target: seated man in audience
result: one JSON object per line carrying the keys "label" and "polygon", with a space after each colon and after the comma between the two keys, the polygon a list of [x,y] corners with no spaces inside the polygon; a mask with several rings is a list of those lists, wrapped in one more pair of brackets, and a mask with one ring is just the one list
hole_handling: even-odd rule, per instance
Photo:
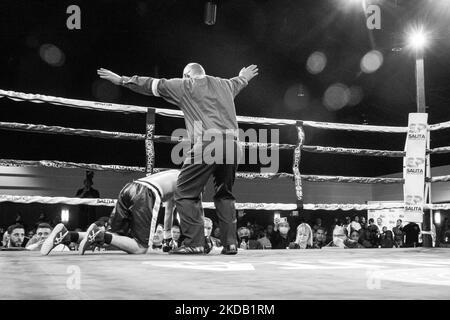
{"label": "seated man in audience", "polygon": [[214,247],[222,247],[222,245],[220,239],[217,238],[212,236],[211,234],[213,229],[213,222],[210,218],[206,217],[204,217],[204,229],[206,240],[211,242]]}
{"label": "seated man in audience", "polygon": [[[40,251],[43,243],[49,236],[51,234],[52,228],[48,223],[41,223],[37,226],[36,233],[29,241],[26,246],[26,249],[32,251]],[[68,247],[62,244],[59,245],[52,249],[58,251],[69,251]]]}
{"label": "seated man in audience", "polygon": [[220,240],[217,238],[212,236],[213,225],[213,221],[209,218],[208,217],[204,217],[204,230],[206,246],[205,247],[205,253],[218,254],[222,252],[223,247]]}
{"label": "seated man in audience", "polygon": [[7,229],[6,248],[22,248],[24,243],[25,235],[25,230],[23,225],[19,224],[15,223],[17,224],[12,225]]}
{"label": "seated man in audience", "polygon": [[251,250],[256,249],[262,249],[262,246],[258,241],[250,239],[250,230],[246,227],[241,227],[237,230],[238,238],[238,248],[246,250],[251,249]]}
{"label": "seated man in audience", "polygon": [[164,227],[162,224],[158,224],[156,228],[156,230],[153,239],[152,249],[155,250],[162,250],[163,246],[164,234]]}
{"label": "seated man in audience", "polygon": [[272,249],[286,249],[288,248],[290,243],[294,241],[295,239],[290,233],[289,235],[290,228],[289,224],[286,218],[276,218],[275,222],[274,231],[272,236],[270,240],[272,244]]}
{"label": "seated man in audience", "polygon": [[181,245],[181,230],[179,226],[177,225],[173,225],[170,230],[170,234],[167,233],[167,231],[164,231],[164,238],[163,242],[162,249],[165,252],[169,252],[172,250],[179,248]]}
{"label": "seated man in audience", "polygon": [[319,227],[316,231],[314,235],[313,242],[313,248],[317,248],[319,249],[327,245],[327,233],[324,227]]}
{"label": "seated man in audience", "polygon": [[177,225],[173,225],[171,229],[171,234],[172,238],[171,245],[173,248],[177,248],[181,246],[181,230],[179,226]]}

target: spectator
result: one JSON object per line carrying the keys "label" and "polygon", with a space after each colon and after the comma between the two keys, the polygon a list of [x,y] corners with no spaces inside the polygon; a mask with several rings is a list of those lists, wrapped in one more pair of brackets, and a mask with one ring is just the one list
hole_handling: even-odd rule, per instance
{"label": "spectator", "polygon": [[344,243],[345,247],[348,248],[364,248],[364,246],[360,244],[360,235],[359,231],[355,230],[354,230],[350,233],[350,237],[345,240]]}
{"label": "spectator", "polygon": [[359,235],[359,243],[363,245],[366,248],[377,248],[378,246],[378,233],[376,225],[372,225],[374,226],[368,226],[366,229],[362,229]]}
{"label": "spectator", "polygon": [[99,198],[100,196],[99,191],[93,188],[93,179],[94,173],[91,171],[86,171],[86,177],[83,182],[84,186],[83,188],[77,190],[76,195],[76,197],[83,198]]}
{"label": "spectator", "polygon": [[336,225],[333,231],[333,242],[332,240],[333,246],[344,248],[345,248],[345,244],[344,243],[347,238],[346,231],[345,227],[344,226],[340,220],[338,220]]}
{"label": "spectator", "polygon": [[[181,237],[181,231],[179,226],[177,225],[173,225],[171,229],[171,240],[169,244],[169,245],[172,249],[172,250],[177,248],[180,247],[181,243],[180,239]],[[205,229],[206,227],[206,222],[205,224]]]}
{"label": "spectator", "polygon": [[335,217],[333,220],[333,222],[330,227],[329,232],[330,230],[329,234],[332,234],[336,226],[337,224],[338,226],[339,220],[340,222],[339,218]]}
{"label": "spectator", "polygon": [[394,244],[394,239],[392,231],[388,230],[386,226],[384,226],[382,230],[382,232],[380,236],[380,242],[381,248],[393,248]]}
{"label": "spectator", "polygon": [[214,230],[213,235],[215,238],[220,239],[221,235],[221,232],[219,227],[216,227]]}
{"label": "spectator", "polygon": [[[213,223],[212,220],[206,217],[204,219],[204,226],[206,241],[214,248],[222,247],[221,241],[218,238],[211,236],[212,231],[213,227]],[[217,227],[216,230],[218,229]]]}
{"label": "spectator", "polygon": [[315,221],[315,223],[313,227],[313,231],[315,232],[320,228],[322,227],[322,220],[321,218],[317,218]]}
{"label": "spectator", "polygon": [[272,245],[265,231],[260,231],[258,235],[258,240],[257,240],[261,245],[263,249],[272,249]]}
{"label": "spectator", "polygon": [[359,216],[355,215],[357,216],[354,216],[353,220],[350,225],[350,233],[355,230],[356,231],[360,232],[359,231],[361,228],[361,224],[359,222]]}
{"label": "spectator", "polygon": [[372,218],[370,218],[369,221],[368,229],[372,231],[370,232],[376,232],[378,235],[381,231],[377,225],[376,226],[373,218]]}
{"label": "spectator", "polygon": [[378,217],[377,220],[377,225],[380,235],[384,226],[383,219],[380,217]]}
{"label": "spectator", "polygon": [[251,249],[249,250],[258,249],[263,249],[263,248],[260,242],[256,241],[257,240],[250,239],[250,230],[246,227],[241,227],[237,230],[238,240],[238,248],[246,250]]}
{"label": "spectator", "polygon": [[399,219],[396,221],[396,225],[397,226],[393,227],[394,243],[395,247],[400,248],[398,247],[403,247],[404,238],[404,234],[402,225],[402,221],[403,220]]}
{"label": "spectator", "polygon": [[[26,249],[32,251],[40,251],[43,243],[48,237],[50,234],[52,230],[51,226],[47,223],[42,223],[37,226],[36,234],[30,239],[30,240],[26,246]],[[61,244],[57,246],[52,250],[61,251],[69,251],[70,249],[64,245],[62,244]]]}
{"label": "spectator", "polygon": [[366,217],[362,216],[360,218],[360,224],[362,229],[366,229],[367,228],[367,224]]}
{"label": "spectator", "polygon": [[420,228],[417,224],[413,222],[409,222],[406,226],[403,227],[403,231],[405,235],[405,247],[414,247],[418,246],[418,240],[420,232]]}
{"label": "spectator", "polygon": [[344,230],[345,232],[347,237],[350,236],[351,228],[351,220],[349,216],[346,216],[345,219],[344,226],[343,224]]}
{"label": "spectator", "polygon": [[[99,191],[93,188],[93,179],[94,173],[91,171],[86,171],[86,177],[83,182],[84,186],[83,188],[78,189],[75,196],[81,198],[100,198]],[[96,215],[96,211],[95,207],[91,206],[83,205],[79,205],[79,215],[82,220],[82,224],[84,228],[89,225],[95,220]],[[53,226],[57,225],[59,221],[54,221]]]}
{"label": "spectator", "polygon": [[163,242],[164,236],[164,228],[162,224],[158,224],[153,238],[153,242],[152,249],[156,249],[157,250],[162,249]]}
{"label": "spectator", "polygon": [[25,235],[25,230],[23,225],[19,224],[15,224],[8,227],[7,232],[8,236],[7,234],[6,248],[19,248],[23,246]]}
{"label": "spectator", "polygon": [[297,228],[297,233],[295,241],[289,245],[290,250],[291,249],[308,249],[313,248],[313,233],[311,228],[308,224],[304,223],[301,223]]}
{"label": "spectator", "polygon": [[274,231],[271,239],[270,240],[272,244],[272,249],[284,249],[288,248],[290,243],[294,241],[294,239],[289,233],[290,228],[289,224],[286,219],[280,220],[280,218],[277,218],[275,222]]}
{"label": "spectator", "polygon": [[313,248],[317,248],[319,249],[327,245],[327,233],[324,227],[319,227],[314,234],[313,244]]}
{"label": "spectator", "polygon": [[274,226],[271,224],[267,225],[267,226],[265,230],[266,235],[269,239],[273,236],[274,230]]}

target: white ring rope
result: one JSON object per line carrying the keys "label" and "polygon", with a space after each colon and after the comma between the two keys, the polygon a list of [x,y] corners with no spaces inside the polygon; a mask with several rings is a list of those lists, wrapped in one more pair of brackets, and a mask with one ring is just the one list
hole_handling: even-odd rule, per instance
{"label": "white ring rope", "polygon": [[0,122],[0,129],[18,131],[32,132],[52,134],[60,134],[82,136],[102,138],[115,139],[140,140],[145,140],[145,136],[146,135],[142,134],[119,132],[115,132],[100,130],[85,129],[75,128],[70,128],[58,126],[50,126],[39,124],[30,124],[11,122]]}
{"label": "white ring rope", "polygon": [[[54,204],[81,205],[114,207],[117,201],[116,199],[92,198],[53,197],[35,196],[26,196],[6,195],[0,194],[0,203],[4,202],[23,203],[27,204],[31,203]],[[316,204],[304,204],[302,209],[309,210],[323,210],[330,211],[341,210],[345,211],[354,210],[360,211],[365,210],[376,210],[385,209],[404,208],[404,203],[400,202],[396,203],[382,203],[360,204],[338,204],[334,203]],[[290,211],[298,209],[297,204],[273,203],[236,203],[235,205],[237,210],[283,210]],[[444,203],[440,204],[425,204],[424,209],[441,210],[446,210],[450,209],[450,203]],[[215,209],[214,202],[203,202],[203,208],[208,209]]]}
{"label": "white ring rope", "polygon": [[[115,165],[106,165],[78,163],[60,161],[42,160],[38,161],[28,160],[0,159],[0,166],[16,167],[23,166],[43,167],[62,168],[78,168],[105,171],[128,172],[145,172],[145,167],[139,167]],[[373,184],[386,184],[403,183],[403,178],[384,178],[362,177],[340,176],[303,175],[300,175],[301,179],[312,182],[327,182],[350,183]],[[262,179],[288,178],[293,179],[294,175],[287,173],[269,173],[247,172],[236,172],[236,178],[251,180],[259,178]],[[156,169],[155,167],[154,172],[158,172],[164,169]]]}
{"label": "white ring rope", "polygon": [[[149,108],[138,106],[123,105],[119,104],[97,102],[82,100],[72,99],[36,94],[28,94],[19,92],[0,90],[0,97],[6,97],[15,101],[28,101],[36,103],[49,103],[55,105],[60,105],[100,111],[106,111],[130,113],[146,113]],[[377,126],[365,125],[345,124],[321,122],[309,121],[300,121],[304,126],[324,129],[328,129],[352,131],[377,132],[392,133],[407,133],[407,127]],[[269,125],[281,126],[288,125],[296,125],[299,121],[288,119],[280,119],[256,117],[238,116],[237,119],[240,123]],[[155,113],[161,115],[180,118],[184,117],[182,111],[178,110],[155,108]]]}
{"label": "white ring rope", "polygon": [[450,121],[446,121],[448,122],[439,123],[431,125],[429,125],[429,130],[431,131],[435,131],[439,130],[448,129],[450,128]]}
{"label": "white ring rope", "polygon": [[26,160],[4,159],[0,159],[0,166],[13,167],[29,166],[34,167],[42,167],[63,168],[68,169],[77,168],[94,170],[105,171],[128,172],[145,172],[145,168],[143,167],[128,166],[116,165],[107,165],[93,164],[79,163],[59,161],[47,160],[42,160],[38,161],[32,160]]}
{"label": "white ring rope", "polygon": [[426,151],[430,154],[439,154],[450,153],[450,146],[445,146],[447,147],[442,147],[434,148]]}

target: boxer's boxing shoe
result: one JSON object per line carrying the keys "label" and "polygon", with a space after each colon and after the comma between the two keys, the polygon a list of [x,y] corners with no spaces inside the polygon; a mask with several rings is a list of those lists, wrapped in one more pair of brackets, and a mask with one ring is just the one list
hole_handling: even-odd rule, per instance
{"label": "boxer's boxing shoe", "polygon": [[230,255],[236,255],[238,252],[236,245],[226,245],[222,250],[221,254]]}
{"label": "boxer's boxing shoe", "polygon": [[99,227],[94,223],[92,224],[91,224],[86,233],[86,237],[80,242],[79,249],[79,253],[80,255],[84,255],[85,251],[91,247],[96,248],[94,247],[101,246],[104,244],[104,238],[105,232]]}
{"label": "boxer's boxing shoe", "polygon": [[204,254],[204,248],[203,246],[195,247],[186,246],[182,246],[169,252],[169,254]]}
{"label": "boxer's boxing shoe", "polygon": [[65,226],[63,226],[65,225],[61,223],[57,225],[56,225],[48,237],[44,242],[42,245],[41,250],[40,250],[42,255],[48,255],[52,249],[61,244],[66,245],[70,245],[70,239],[69,232]]}

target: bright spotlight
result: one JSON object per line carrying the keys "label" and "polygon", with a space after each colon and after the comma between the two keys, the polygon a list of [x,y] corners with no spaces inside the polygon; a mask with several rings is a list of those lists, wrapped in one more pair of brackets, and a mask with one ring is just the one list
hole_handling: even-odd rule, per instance
{"label": "bright spotlight", "polygon": [[416,50],[420,50],[426,47],[428,41],[426,33],[423,29],[424,28],[418,28],[418,29],[411,31],[408,35],[408,45]]}

